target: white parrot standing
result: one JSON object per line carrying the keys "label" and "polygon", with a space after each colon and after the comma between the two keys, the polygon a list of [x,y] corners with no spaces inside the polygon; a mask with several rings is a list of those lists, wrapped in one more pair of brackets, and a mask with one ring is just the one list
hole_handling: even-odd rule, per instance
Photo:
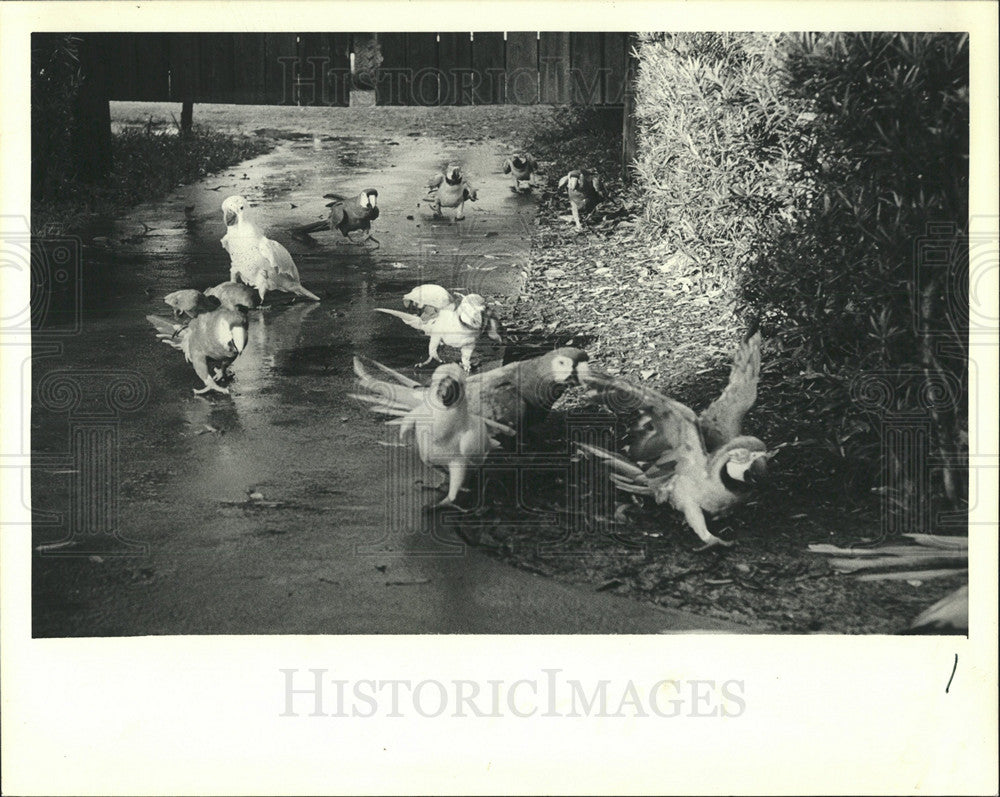
{"label": "white parrot standing", "polygon": [[282,291],[292,293],[319,302],[319,297],[301,285],[298,270],[288,250],[278,242],[268,239],[253,222],[247,218],[247,203],[242,196],[230,196],[221,204],[228,233],[220,240],[223,247],[229,254],[231,259],[230,282],[241,281],[257,289],[262,303],[268,291]]}

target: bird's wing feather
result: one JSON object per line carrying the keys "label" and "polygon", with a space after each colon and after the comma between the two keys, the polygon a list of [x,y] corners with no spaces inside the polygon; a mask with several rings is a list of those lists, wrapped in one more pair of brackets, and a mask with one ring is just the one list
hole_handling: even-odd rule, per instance
{"label": "bird's wing feather", "polygon": [[760,350],[761,338],[759,331],[742,342],[734,356],[728,384],[720,396],[698,416],[698,423],[705,437],[707,449],[711,451],[740,435],[742,420],[756,400],[761,358]]}
{"label": "bird's wing feather", "polygon": [[435,284],[427,283],[416,287],[403,298],[407,302],[411,302],[418,307],[431,307],[440,310],[456,302],[456,298],[447,289]]}
{"label": "bird's wing feather", "polygon": [[329,220],[331,227],[338,227],[344,219],[345,209],[342,202],[334,202],[329,204],[330,212]]}
{"label": "bird's wing feather", "polygon": [[592,388],[610,409],[617,412],[642,411],[641,425],[633,427],[629,454],[634,460],[646,462],[657,460],[669,452],[674,456],[692,460],[706,460],[705,453],[697,427],[697,419],[692,410],[685,405],[654,390],[632,383],[627,380],[592,370],[586,379],[588,386]]}
{"label": "bird's wing feather", "polygon": [[288,250],[282,244],[262,236],[258,248],[262,255],[267,259],[273,270],[280,274],[286,274],[298,281],[299,277],[298,270]]}
{"label": "bird's wing feather", "polygon": [[437,188],[441,185],[445,178],[444,174],[438,173],[431,178],[427,185],[427,189],[432,189]]}
{"label": "bird's wing feather", "polygon": [[478,331],[484,326],[483,313],[484,306],[481,302],[471,298],[471,296],[465,296],[456,309],[456,313],[460,321],[465,325]]}

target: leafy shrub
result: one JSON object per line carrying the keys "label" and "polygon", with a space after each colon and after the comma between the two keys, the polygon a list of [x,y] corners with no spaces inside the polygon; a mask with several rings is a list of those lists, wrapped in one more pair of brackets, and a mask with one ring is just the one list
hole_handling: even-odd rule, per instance
{"label": "leafy shrub", "polygon": [[[968,40],[963,34],[870,33],[862,34],[694,34],[642,35],[636,108],[641,130],[637,175],[647,196],[645,231],[692,259],[703,280],[727,288],[743,313],[761,319],[765,333],[780,341],[770,356],[774,396],[783,392],[781,419],[785,435],[810,427],[841,460],[858,463],[873,478],[883,457],[892,499],[906,503],[919,488],[900,457],[882,449],[881,426],[891,414],[915,413],[932,419],[934,452],[948,456],[964,453],[967,316],[951,310],[948,293],[964,290],[963,257],[967,257],[968,195]],[[928,240],[950,254],[952,271],[930,272],[919,253]],[[939,486],[954,503],[963,497],[957,474],[945,468]],[[764,386],[761,404],[765,412],[770,387]]]}

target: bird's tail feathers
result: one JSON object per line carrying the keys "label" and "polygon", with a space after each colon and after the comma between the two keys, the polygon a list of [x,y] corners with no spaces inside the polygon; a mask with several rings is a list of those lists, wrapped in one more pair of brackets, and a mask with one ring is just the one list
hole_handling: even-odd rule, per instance
{"label": "bird's tail feathers", "polygon": [[[394,379],[399,383],[407,387],[424,387],[420,383],[374,360],[368,359],[368,362],[373,366]],[[357,355],[354,359],[354,369],[357,376],[363,380],[368,380],[377,381],[366,369],[361,359]]]}
{"label": "bird's tail feathers", "polygon": [[400,311],[382,308],[375,308],[375,311],[397,317],[410,327],[420,331],[424,331],[424,326],[425,322],[418,316]]}
{"label": "bird's tail feathers", "polygon": [[152,315],[147,315],[146,318],[155,328],[159,336],[166,336],[172,338],[187,325],[177,324],[170,320],[160,316]]}
{"label": "bird's tail feathers", "polygon": [[576,443],[577,448],[598,458],[609,464],[614,472],[621,477],[637,481],[645,479],[643,470],[633,463],[603,448],[582,443]]}
{"label": "bird's tail feathers", "polygon": [[516,430],[507,425],[483,416],[475,416],[481,418],[489,428],[494,430],[497,432],[510,436],[516,436]]}
{"label": "bird's tail feathers", "polygon": [[296,234],[309,234],[330,229],[330,223],[328,219],[322,220],[305,225],[293,228],[292,232]]}
{"label": "bird's tail feathers", "polygon": [[646,496],[653,496],[653,489],[647,484],[638,483],[612,472],[609,476],[610,480],[617,488],[629,493]]}
{"label": "bird's tail feathers", "polygon": [[349,394],[350,397],[374,406],[370,407],[374,411],[385,411],[385,415],[394,413],[403,414],[409,412],[412,408],[404,403],[385,395],[379,394],[370,394],[366,395],[358,394]]}
{"label": "bird's tail feathers", "polygon": [[319,296],[318,296],[301,285],[297,285],[292,289],[294,293],[309,299],[316,301],[321,301]]}

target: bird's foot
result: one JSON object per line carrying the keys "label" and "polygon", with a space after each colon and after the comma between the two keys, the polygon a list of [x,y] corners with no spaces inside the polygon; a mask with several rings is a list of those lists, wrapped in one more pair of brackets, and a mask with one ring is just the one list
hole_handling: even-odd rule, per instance
{"label": "bird's foot", "polygon": [[727,547],[732,547],[735,543],[735,541],[722,539],[711,534],[708,539],[704,540],[703,544],[695,548],[695,552],[701,552],[718,546]]}
{"label": "bird's foot", "polygon": [[433,511],[441,509],[452,509],[466,515],[469,511],[461,507],[451,499],[446,497],[436,504],[431,505],[428,507],[429,511]]}
{"label": "bird's foot", "polygon": [[193,393],[196,395],[203,395],[211,391],[215,391],[225,395],[230,395],[230,391],[226,388],[213,383],[211,384],[207,384],[203,389],[193,389]]}

